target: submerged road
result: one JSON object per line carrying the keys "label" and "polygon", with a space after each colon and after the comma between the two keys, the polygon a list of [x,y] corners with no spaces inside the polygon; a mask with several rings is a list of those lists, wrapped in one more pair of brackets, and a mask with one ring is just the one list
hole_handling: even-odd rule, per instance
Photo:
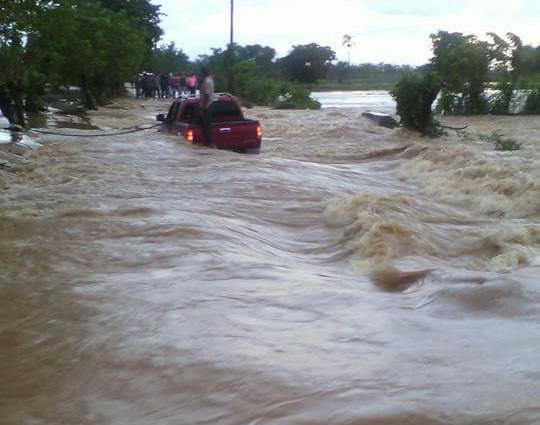
{"label": "submerged road", "polygon": [[[0,195],[0,424],[433,424],[480,423],[531,424],[540,422],[539,292],[537,254],[540,241],[537,216],[499,218],[477,212],[472,204],[440,201],[400,174],[412,175],[411,166],[425,174],[426,148],[414,136],[400,130],[384,130],[360,118],[361,110],[332,108],[309,112],[257,109],[251,113],[263,122],[266,137],[262,155],[252,156],[188,146],[171,136],[151,130],[108,139],[46,136],[34,166]],[[126,109],[111,110],[93,120],[107,131],[134,123]],[[403,271],[434,270],[405,288],[393,285]],[[137,113],[141,121],[149,118],[157,107],[148,101]]]}

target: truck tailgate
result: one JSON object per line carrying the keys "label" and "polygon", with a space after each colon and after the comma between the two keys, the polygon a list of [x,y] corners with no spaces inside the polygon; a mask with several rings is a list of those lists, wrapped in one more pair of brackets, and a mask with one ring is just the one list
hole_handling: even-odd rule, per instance
{"label": "truck tailgate", "polygon": [[231,149],[245,147],[260,144],[260,139],[257,134],[258,121],[245,120],[243,121],[216,123],[213,124],[213,141],[217,148],[224,149]]}

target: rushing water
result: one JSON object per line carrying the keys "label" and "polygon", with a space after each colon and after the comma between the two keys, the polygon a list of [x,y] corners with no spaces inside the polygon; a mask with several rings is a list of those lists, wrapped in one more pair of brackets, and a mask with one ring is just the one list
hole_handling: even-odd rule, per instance
{"label": "rushing water", "polygon": [[316,92],[312,93],[312,97],[321,103],[322,108],[361,108],[364,110],[370,110],[392,114],[395,113],[396,106],[395,102],[388,91],[342,91]]}
{"label": "rushing water", "polygon": [[[357,97],[335,106],[336,95],[327,95],[321,111],[276,111],[260,108],[247,112],[262,121],[265,132],[263,152],[257,157],[188,146],[169,135],[150,130],[111,138],[45,137],[30,169],[5,179],[0,202],[0,424],[540,424],[540,257],[540,187],[538,151],[540,131],[539,119],[522,117],[464,119],[470,126],[466,138],[451,134],[437,141],[425,141],[404,130],[385,130],[362,118]],[[93,116],[93,124],[109,130],[147,122],[164,104],[126,100]],[[500,154],[478,136],[500,127],[524,143],[524,151]],[[56,131],[75,132],[65,124]]]}

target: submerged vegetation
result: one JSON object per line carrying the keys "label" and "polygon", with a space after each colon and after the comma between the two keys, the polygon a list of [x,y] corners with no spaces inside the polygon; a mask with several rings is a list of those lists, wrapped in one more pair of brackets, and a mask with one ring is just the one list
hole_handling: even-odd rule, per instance
{"label": "submerged vegetation", "polygon": [[523,113],[528,114],[540,114],[540,90],[535,90],[529,91],[523,111]]}
{"label": "submerged vegetation", "polygon": [[495,146],[496,150],[505,151],[511,151],[518,150],[522,149],[522,144],[516,140],[512,138],[505,138],[503,133],[499,130],[495,130],[489,135],[481,135],[480,138],[485,141],[491,143]]}

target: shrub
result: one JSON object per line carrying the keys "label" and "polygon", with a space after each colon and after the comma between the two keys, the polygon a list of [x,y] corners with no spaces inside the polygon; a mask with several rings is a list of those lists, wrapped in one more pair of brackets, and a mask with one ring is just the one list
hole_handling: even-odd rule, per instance
{"label": "shrub", "polygon": [[274,108],[279,109],[320,109],[321,105],[319,102],[311,98],[310,93],[307,89],[302,86],[289,83],[284,86],[285,90],[284,92],[282,91],[273,104]]}
{"label": "shrub", "polygon": [[463,98],[462,94],[458,94],[452,93],[445,88],[442,88],[441,92],[435,108],[436,112],[440,114],[460,114],[464,113],[464,109]]}
{"label": "shrub", "polygon": [[243,93],[239,93],[240,96],[258,105],[269,105],[273,103],[280,93],[280,84],[274,80],[267,78],[261,78],[257,79],[252,79],[248,82],[247,82]]}
{"label": "shrub", "polygon": [[490,113],[495,114],[506,114],[510,113],[510,106],[512,99],[514,91],[514,85],[508,82],[502,82],[497,85],[498,92],[491,97],[489,100]]}
{"label": "shrub", "polygon": [[321,104],[310,97],[310,90],[301,85],[285,81],[280,81],[269,78],[260,78],[252,77],[241,87],[235,93],[244,101],[251,102],[257,105],[271,105],[276,108],[283,109],[319,109]]}
{"label": "shrub", "polygon": [[440,89],[440,83],[436,74],[431,72],[423,76],[412,74],[406,76],[402,78],[391,92],[392,97],[397,101],[397,113],[401,119],[401,124],[405,127],[419,132],[423,135],[433,136],[437,136],[441,134],[440,128],[437,121],[433,118],[432,105]]}
{"label": "shrub", "polygon": [[504,135],[499,131],[495,129],[489,136],[483,135],[480,136],[481,139],[490,143],[494,144],[496,150],[503,151],[511,151],[518,150],[522,149],[522,144],[516,140],[512,138],[503,138]]}
{"label": "shrub", "polygon": [[539,90],[535,90],[528,94],[525,105],[523,111],[523,113],[528,114],[540,114],[540,92]]}

